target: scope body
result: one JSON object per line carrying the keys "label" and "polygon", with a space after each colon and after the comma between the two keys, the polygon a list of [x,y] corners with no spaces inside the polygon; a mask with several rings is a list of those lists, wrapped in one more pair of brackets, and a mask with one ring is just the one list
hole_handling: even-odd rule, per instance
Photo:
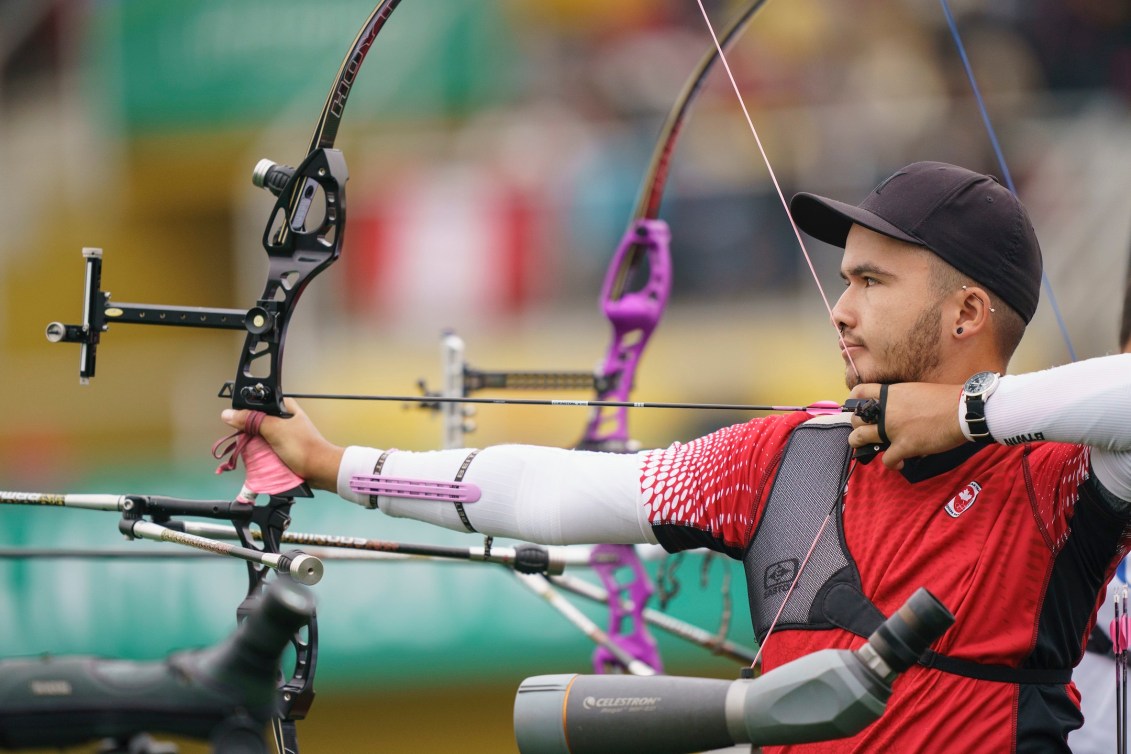
{"label": "scope body", "polygon": [[670,676],[586,675],[546,675],[526,679],[519,688],[514,705],[514,729],[519,751],[523,754],[687,754],[745,744],[761,746],[823,741],[852,736],[880,717],[891,694],[894,679],[914,663],[954,621],[953,615],[926,589],[920,589],[857,650],[825,649],[793,660],[757,678],[732,681]]}
{"label": "scope body", "polygon": [[[214,647],[174,653],[161,660],[137,661],[98,658],[91,656],[44,656],[0,661],[0,749],[65,747],[105,738],[126,740],[138,734],[155,732],[213,741],[227,736],[246,742],[251,734],[262,744],[265,725],[276,714],[280,659],[296,633],[314,613],[314,600],[308,589],[286,579],[273,582],[233,633]],[[244,743],[224,751],[255,751]]]}

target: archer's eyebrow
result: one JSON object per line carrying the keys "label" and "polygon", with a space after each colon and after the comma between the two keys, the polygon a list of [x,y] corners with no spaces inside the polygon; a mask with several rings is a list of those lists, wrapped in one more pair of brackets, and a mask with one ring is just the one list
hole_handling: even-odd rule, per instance
{"label": "archer's eyebrow", "polygon": [[846,271],[842,269],[839,274],[841,278],[846,282],[851,278],[857,278],[865,276],[874,277],[884,277],[889,278],[893,277],[893,272],[872,263],[862,263]]}

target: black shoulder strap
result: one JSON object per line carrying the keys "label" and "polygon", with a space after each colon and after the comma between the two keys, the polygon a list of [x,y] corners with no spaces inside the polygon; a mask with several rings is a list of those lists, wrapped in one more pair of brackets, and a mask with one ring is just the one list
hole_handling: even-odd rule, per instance
{"label": "black shoulder strap", "polygon": [[922,666],[961,676],[982,680],[1006,683],[1049,685],[1067,685],[1072,679],[1072,668],[1014,668],[1008,666],[985,664],[938,654],[929,648],[917,662]]}

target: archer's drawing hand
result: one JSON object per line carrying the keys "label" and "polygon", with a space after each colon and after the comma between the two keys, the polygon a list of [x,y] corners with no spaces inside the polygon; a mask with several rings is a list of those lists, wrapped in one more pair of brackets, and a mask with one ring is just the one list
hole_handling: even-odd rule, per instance
{"label": "archer's drawing hand", "polygon": [[[905,459],[941,453],[961,445],[966,441],[958,422],[958,404],[962,389],[961,385],[925,383],[901,383],[889,386],[884,404],[881,408],[883,426],[890,445],[881,455],[885,467],[898,470],[903,467]],[[852,416],[854,429],[849,438],[849,443],[854,449],[880,443],[880,422],[866,423],[858,416]],[[881,386],[877,384],[860,384],[851,391],[850,398],[879,399]]]}
{"label": "archer's drawing hand", "polygon": [[[337,488],[337,476],[344,449],[333,444],[326,440],[296,402],[288,398],[284,402],[287,409],[295,415],[287,419],[271,416],[264,417],[259,428],[259,434],[270,446],[286,466],[309,483],[312,487],[334,492]],[[251,411],[227,409],[221,413],[221,419],[227,424],[239,430],[244,431]]]}

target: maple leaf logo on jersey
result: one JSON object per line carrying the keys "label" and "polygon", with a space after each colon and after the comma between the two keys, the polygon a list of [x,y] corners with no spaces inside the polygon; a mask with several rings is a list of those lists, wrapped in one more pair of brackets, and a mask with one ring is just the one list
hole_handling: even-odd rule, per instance
{"label": "maple leaf logo on jersey", "polygon": [[972,481],[956,495],[947,502],[944,508],[947,514],[954,518],[956,518],[971,507],[975,501],[982,488],[980,484],[976,481]]}

